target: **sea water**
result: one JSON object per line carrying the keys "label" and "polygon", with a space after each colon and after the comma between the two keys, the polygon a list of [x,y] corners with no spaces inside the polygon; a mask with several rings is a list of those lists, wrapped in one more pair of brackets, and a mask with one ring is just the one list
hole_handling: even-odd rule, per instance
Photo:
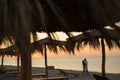
{"label": "sea water", "polygon": [[[102,58],[101,56],[85,56],[87,57],[74,56],[70,57],[72,56],[68,57],[48,57],[47,60],[48,66],[55,66],[55,68],[65,69],[72,70],[82,71],[82,61],[85,57],[88,61],[88,67],[89,71],[101,72]],[[109,73],[120,73],[120,56],[107,56],[106,59],[106,72]],[[32,67],[45,67],[45,59],[43,58],[32,58]],[[15,58],[4,58],[4,65],[11,65],[16,66],[17,64],[17,59]],[[0,56],[0,60],[1,62],[1,58]]]}

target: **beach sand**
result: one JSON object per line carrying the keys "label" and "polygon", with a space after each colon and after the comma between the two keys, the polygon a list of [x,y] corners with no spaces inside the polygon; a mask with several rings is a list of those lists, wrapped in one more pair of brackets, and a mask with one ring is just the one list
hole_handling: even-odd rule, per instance
{"label": "beach sand", "polygon": [[[89,71],[89,75],[84,75],[83,76],[82,71],[69,70],[61,69],[67,73],[71,73],[80,74],[76,76],[75,76],[71,74],[68,74],[68,76],[69,80],[95,80],[95,77],[94,79],[93,74],[101,75],[101,73],[97,72],[95,72]],[[19,77],[15,76],[12,74],[0,74],[0,80],[20,80]],[[59,72],[56,68],[52,70],[48,70],[48,74],[50,78],[51,77],[64,76],[60,74],[60,70]],[[120,80],[120,73],[116,74],[112,73],[107,73],[106,75],[109,80]],[[45,73],[45,68],[41,67],[32,67],[32,73],[38,74],[39,73]],[[9,70],[10,69],[14,70],[18,69],[14,66],[4,66],[4,68]],[[36,76],[38,77],[33,77],[33,80],[40,80],[40,77]]]}

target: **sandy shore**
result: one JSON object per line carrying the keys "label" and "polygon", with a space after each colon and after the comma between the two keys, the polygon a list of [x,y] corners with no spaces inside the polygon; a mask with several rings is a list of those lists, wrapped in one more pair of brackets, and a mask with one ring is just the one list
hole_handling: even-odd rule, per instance
{"label": "sandy shore", "polygon": [[[94,79],[93,74],[97,74],[100,75],[100,73],[96,72],[91,72],[90,70],[89,75],[82,75],[82,71],[69,70],[65,70],[61,69],[67,73],[75,73],[76,75],[76,73],[80,75],[75,76],[71,74],[68,74],[68,76],[69,80],[95,80],[95,77]],[[15,76],[12,74],[0,74],[0,80],[20,80],[19,77]],[[112,73],[107,73],[107,75],[105,76],[107,76],[109,80],[120,80],[120,73],[116,74]],[[53,70],[48,70],[48,73],[49,77],[59,76],[63,76],[59,73],[61,72],[55,69]],[[33,67],[32,69],[32,73],[36,73],[34,74],[41,73],[45,73],[45,68],[39,67],[41,68],[37,67]],[[9,70],[10,69],[14,70],[18,69],[14,66],[4,66],[4,68]],[[39,77],[34,77],[34,80],[40,80]]]}

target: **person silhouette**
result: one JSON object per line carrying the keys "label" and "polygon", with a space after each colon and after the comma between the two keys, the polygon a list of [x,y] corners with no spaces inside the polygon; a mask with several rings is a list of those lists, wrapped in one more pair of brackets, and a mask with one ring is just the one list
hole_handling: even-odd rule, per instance
{"label": "person silhouette", "polygon": [[89,74],[88,69],[88,62],[86,58],[85,57],[83,61],[82,59],[83,71],[83,75],[86,74],[86,75]]}
{"label": "person silhouette", "polygon": [[83,76],[85,73],[85,64],[84,60],[82,60],[83,70]]}

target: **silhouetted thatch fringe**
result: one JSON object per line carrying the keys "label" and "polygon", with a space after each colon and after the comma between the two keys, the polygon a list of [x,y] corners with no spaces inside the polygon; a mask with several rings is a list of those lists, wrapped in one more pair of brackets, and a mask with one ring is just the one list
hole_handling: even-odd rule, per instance
{"label": "silhouetted thatch fringe", "polygon": [[16,51],[17,48],[16,45],[11,45],[13,46],[10,46],[6,48],[1,48],[0,51],[0,55],[1,57],[3,53],[3,55],[13,56],[17,56],[18,54]]}
{"label": "silhouetted thatch fringe", "polygon": [[[75,43],[71,43],[73,44],[78,43],[76,44],[77,48],[77,49],[81,48],[86,45],[88,45],[88,44],[94,48],[100,48],[100,44],[101,46],[99,38],[100,39],[102,35],[104,39],[106,44],[109,48],[110,49],[114,47],[116,47],[120,48],[120,36],[118,31],[116,30],[111,29],[107,29],[103,28],[105,29],[100,30],[102,31],[96,30],[85,32],[79,35],[72,37],[73,40],[74,38]],[[68,38],[67,40],[66,46],[67,48],[66,49],[71,52],[72,51],[74,50],[75,46],[75,45],[68,45],[71,44]],[[69,46],[69,48],[67,47]]]}
{"label": "silhouetted thatch fringe", "polygon": [[102,35],[105,40],[106,44],[109,48],[110,49],[113,47],[118,46],[116,47],[120,48],[120,33],[115,29],[116,30],[107,29],[103,29],[102,31]]}
{"label": "silhouetted thatch fringe", "polygon": [[[42,54],[45,46],[46,44],[48,48],[48,49],[56,53],[57,53],[57,49],[59,48],[61,50],[66,51],[65,47],[66,41],[62,41],[56,40],[49,38],[45,38],[37,41],[35,41],[31,43],[32,51],[33,52],[36,50],[41,52]],[[1,48],[0,50],[0,54],[2,54],[2,53],[6,55],[8,54],[9,55],[15,55],[16,54],[16,57],[18,53],[17,52],[18,47],[14,44],[15,45],[10,46],[6,48]],[[15,52],[16,52],[17,53],[15,53]]]}
{"label": "silhouetted thatch fringe", "polygon": [[53,51],[53,52],[57,53],[58,47],[60,47],[58,48],[64,51],[65,51],[65,47],[66,41],[55,40],[50,38],[45,38],[40,40],[39,40],[32,43],[32,47],[33,51],[37,50],[41,52],[42,53],[43,53],[44,47],[47,46],[49,50]]}

